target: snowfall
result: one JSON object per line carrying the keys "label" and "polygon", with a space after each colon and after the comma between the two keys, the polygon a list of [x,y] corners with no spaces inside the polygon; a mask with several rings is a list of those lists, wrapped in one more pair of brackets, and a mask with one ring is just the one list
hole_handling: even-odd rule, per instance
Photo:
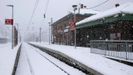
{"label": "snowfall", "polygon": [[[60,61],[49,55],[34,47],[26,43],[22,43],[21,53],[20,56],[17,69],[16,71],[16,75],[46,75],[44,74],[51,75],[85,75],[84,73]],[[133,75],[133,67],[117,62],[107,58],[101,55],[90,53],[90,48],[80,47],[76,47],[76,48],[72,46],[60,45],[51,44],[45,43],[36,43],[34,42],[33,44],[43,47],[44,47],[58,51],[63,53],[78,61],[91,68],[94,69],[99,72],[105,75]],[[9,43],[7,44],[0,44],[0,75],[11,75],[12,73],[13,68],[16,56],[17,51],[20,45],[19,45],[13,49],[11,49],[11,44]]]}

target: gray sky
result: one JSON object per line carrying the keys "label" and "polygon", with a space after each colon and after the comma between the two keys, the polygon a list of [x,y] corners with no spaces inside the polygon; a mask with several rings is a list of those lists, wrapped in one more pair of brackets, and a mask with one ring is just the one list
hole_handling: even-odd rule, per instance
{"label": "gray sky", "polygon": [[[12,4],[15,6],[14,16],[15,18],[15,23],[18,23],[19,24],[19,28],[22,30],[29,31],[31,30],[32,31],[38,32],[39,27],[41,27],[45,28],[45,32],[47,32],[48,26],[48,21],[49,23],[51,16],[55,22],[57,20],[69,13],[69,11],[72,11],[72,5],[75,4],[83,3],[84,4],[89,8],[97,5],[107,0],[50,0],[49,3],[48,8],[46,13],[46,17],[45,20],[43,16],[46,9],[46,4],[47,0],[39,0],[39,3],[37,8],[33,17],[30,26],[29,24],[30,18],[32,14],[34,8],[35,2],[37,0],[0,0],[0,23],[1,21],[4,25],[4,19],[7,18],[11,18],[11,8],[10,8],[5,5]],[[100,6],[96,8],[94,8],[94,10],[103,11],[107,9],[109,9],[115,6],[113,5],[117,3],[118,3],[122,4],[126,2],[133,2],[133,0],[109,0],[108,2],[103,5]],[[25,33],[24,31],[23,33]],[[35,31],[36,30],[38,31]]]}
{"label": "gray sky", "polygon": [[[85,4],[88,8],[91,7],[95,6],[96,5],[105,1],[107,0],[50,0],[46,15],[46,17],[44,20],[43,15],[46,10],[46,6],[45,8],[47,0],[39,0],[39,4],[36,10],[32,20],[32,24],[39,24],[37,25],[44,23],[46,23],[46,25],[52,16],[54,21],[55,21],[60,18],[67,14],[68,14],[69,11],[72,11],[72,7],[70,7],[74,4],[78,4],[81,3]],[[32,13],[35,3],[36,0],[0,0],[0,21],[4,23],[4,19],[6,18],[10,18],[11,16],[11,8],[7,7],[6,5],[10,4],[14,4],[15,8],[15,22],[20,24],[21,25],[28,25],[29,23],[30,18],[32,14]],[[121,4],[126,2],[131,1],[133,2],[133,0],[109,0],[108,2],[103,5],[100,6],[94,9],[95,10],[101,10],[99,11],[103,10],[114,7],[114,4],[117,3],[121,3]],[[104,9],[103,8],[104,6]]]}

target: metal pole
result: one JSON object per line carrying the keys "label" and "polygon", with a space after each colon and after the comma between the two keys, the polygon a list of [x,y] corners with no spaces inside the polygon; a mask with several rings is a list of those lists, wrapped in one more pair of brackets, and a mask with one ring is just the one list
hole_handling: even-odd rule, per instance
{"label": "metal pole", "polygon": [[13,31],[14,29],[12,24],[12,50],[14,46],[14,42],[13,44],[14,40],[13,38],[14,38],[13,34],[14,36],[13,32],[15,31]]}
{"label": "metal pole", "polygon": [[74,8],[74,25],[75,23],[74,27],[75,25],[75,31],[74,29],[75,36],[74,34],[75,42],[74,40],[75,44],[75,49],[76,47],[76,13],[75,12],[76,10]]}
{"label": "metal pole", "polygon": [[12,17],[13,21],[12,28],[12,50],[14,46],[14,6],[12,5],[6,5],[12,8]]}
{"label": "metal pole", "polygon": [[51,44],[53,41],[53,35],[52,37],[53,34],[52,33],[53,29],[52,28],[53,18],[51,18],[51,22],[50,26],[52,27],[50,27],[51,29],[50,33],[51,31]]}
{"label": "metal pole", "polygon": [[76,47],[76,38],[77,40],[76,35],[77,37],[76,33],[77,31],[76,30],[76,26],[75,29],[75,49]]}
{"label": "metal pole", "polygon": [[14,6],[12,4],[12,17],[13,21],[12,30],[12,41],[13,39],[12,44],[12,50],[14,47]]}
{"label": "metal pole", "polygon": [[76,49],[76,13],[75,13],[77,9],[77,5],[73,5],[72,7],[74,8],[74,25],[75,27],[74,34],[75,32],[74,37],[75,41],[74,39],[75,47]]}
{"label": "metal pole", "polygon": [[127,42],[125,42],[126,46],[126,60],[128,60],[128,55],[127,57],[128,53],[128,46]]}
{"label": "metal pole", "polygon": [[50,21],[49,23],[49,46],[50,44]]}
{"label": "metal pole", "polygon": [[41,42],[41,36],[42,38],[41,34],[41,30],[42,30],[40,26],[40,44]]}
{"label": "metal pole", "polygon": [[13,21],[12,28],[12,39],[11,37],[12,41],[12,50],[14,46],[14,33],[13,35],[14,29],[14,6],[12,5],[6,5],[12,8],[12,17]]}

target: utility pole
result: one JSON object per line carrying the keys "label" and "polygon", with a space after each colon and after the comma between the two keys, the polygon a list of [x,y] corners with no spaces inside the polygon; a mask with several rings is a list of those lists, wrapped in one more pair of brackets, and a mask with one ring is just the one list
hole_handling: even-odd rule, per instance
{"label": "utility pole", "polygon": [[12,22],[13,20],[12,27],[12,50],[14,47],[14,5],[7,5],[7,6],[12,8]]}
{"label": "utility pole", "polygon": [[52,17],[50,22],[48,22],[49,24],[49,45],[52,41],[52,26],[51,26],[53,22],[53,18]]}
{"label": "utility pole", "polygon": [[51,44],[53,41],[53,27],[52,29],[53,18],[51,18],[51,22],[50,26],[52,27],[50,27],[51,29],[50,33],[51,31]]}

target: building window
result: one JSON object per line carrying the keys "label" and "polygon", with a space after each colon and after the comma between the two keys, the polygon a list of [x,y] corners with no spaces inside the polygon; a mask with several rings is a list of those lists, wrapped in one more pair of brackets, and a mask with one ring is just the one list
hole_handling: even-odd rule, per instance
{"label": "building window", "polygon": [[121,33],[111,33],[110,36],[110,40],[120,40],[121,38]]}
{"label": "building window", "polygon": [[115,33],[111,33],[110,36],[111,41],[112,40],[116,39],[116,34]]}

